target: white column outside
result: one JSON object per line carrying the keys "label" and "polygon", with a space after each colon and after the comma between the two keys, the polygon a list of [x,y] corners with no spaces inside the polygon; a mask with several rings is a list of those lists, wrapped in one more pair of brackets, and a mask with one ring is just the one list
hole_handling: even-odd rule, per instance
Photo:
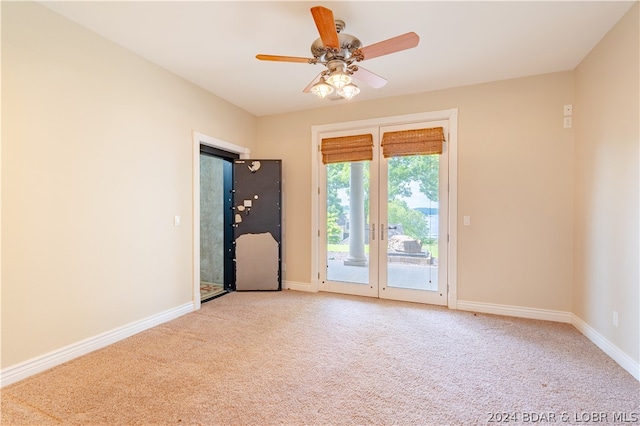
{"label": "white column outside", "polygon": [[367,260],[365,253],[365,217],[364,194],[364,162],[352,162],[350,165],[350,180],[349,215],[350,223],[349,246],[349,257],[344,261],[344,265],[355,266],[367,266]]}

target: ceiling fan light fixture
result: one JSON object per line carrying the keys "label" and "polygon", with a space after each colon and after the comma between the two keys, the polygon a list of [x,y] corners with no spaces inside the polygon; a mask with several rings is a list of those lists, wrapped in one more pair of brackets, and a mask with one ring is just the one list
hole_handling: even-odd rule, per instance
{"label": "ceiling fan light fixture", "polygon": [[319,82],[313,85],[310,90],[312,93],[320,98],[324,98],[334,92],[334,87],[325,81],[324,77],[322,77]]}
{"label": "ceiling fan light fixture", "polygon": [[344,99],[351,99],[361,91],[358,87],[351,83],[354,74],[358,81],[375,88],[379,88],[385,85],[387,80],[354,64],[355,63],[416,47],[419,42],[419,37],[415,32],[410,32],[363,47],[359,39],[351,35],[344,33],[345,23],[335,18],[332,10],[322,6],[315,6],[310,9],[320,37],[313,42],[311,46],[312,58],[259,54],[255,56],[259,60],[301,63],[321,64],[327,67],[316,78],[303,89],[304,94],[311,92],[320,98],[325,98],[335,92]]}
{"label": "ceiling fan light fixture", "polygon": [[339,90],[351,83],[351,77],[347,74],[339,70],[338,70],[331,73],[327,79],[327,82]]}
{"label": "ceiling fan light fixture", "polygon": [[360,92],[360,89],[354,84],[350,83],[341,88],[338,92],[342,97],[348,100],[352,99],[352,98]]}

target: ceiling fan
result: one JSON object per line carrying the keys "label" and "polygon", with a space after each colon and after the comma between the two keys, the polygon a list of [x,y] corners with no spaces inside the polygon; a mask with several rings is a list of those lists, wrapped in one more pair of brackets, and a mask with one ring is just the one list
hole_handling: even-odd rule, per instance
{"label": "ceiling fan", "polygon": [[343,32],[345,25],[343,21],[334,19],[333,13],[330,9],[320,6],[315,6],[310,9],[320,36],[311,46],[312,58],[258,54],[256,58],[260,60],[316,64],[320,63],[327,67],[302,91],[314,93],[322,99],[334,93],[340,98],[350,99],[361,91],[352,81],[352,76],[374,88],[379,88],[386,84],[387,80],[357,65],[355,63],[415,47],[419,44],[419,37],[416,33],[411,32],[363,47],[359,39]]}

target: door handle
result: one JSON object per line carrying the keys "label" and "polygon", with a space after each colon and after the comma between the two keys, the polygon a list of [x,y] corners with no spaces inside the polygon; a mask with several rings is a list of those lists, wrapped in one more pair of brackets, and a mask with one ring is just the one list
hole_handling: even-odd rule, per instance
{"label": "door handle", "polygon": [[384,228],[385,230],[384,224],[381,223],[380,226],[380,240],[383,241],[384,239]]}
{"label": "door handle", "polygon": [[371,230],[371,239],[372,241],[375,240],[375,230],[376,232],[375,224],[371,224],[370,228]]}

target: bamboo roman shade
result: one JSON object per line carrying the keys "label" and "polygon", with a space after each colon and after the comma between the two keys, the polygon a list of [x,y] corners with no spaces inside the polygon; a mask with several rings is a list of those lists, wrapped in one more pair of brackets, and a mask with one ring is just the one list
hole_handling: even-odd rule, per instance
{"label": "bamboo roman shade", "polygon": [[444,135],[442,127],[417,129],[384,133],[382,139],[383,156],[386,158],[400,156],[419,155],[442,154]]}
{"label": "bamboo roman shade", "polygon": [[373,136],[369,134],[329,138],[323,138],[321,144],[322,160],[324,164],[355,161],[371,161],[373,158]]}

